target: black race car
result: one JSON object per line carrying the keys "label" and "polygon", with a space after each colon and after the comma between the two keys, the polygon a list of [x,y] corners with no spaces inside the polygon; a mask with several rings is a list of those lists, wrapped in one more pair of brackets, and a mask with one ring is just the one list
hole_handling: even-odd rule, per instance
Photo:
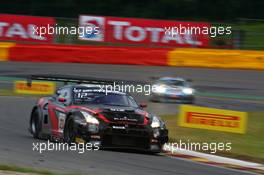
{"label": "black race car", "polygon": [[76,142],[77,139],[82,140],[86,143],[97,143],[102,148],[106,147],[127,148],[148,150],[152,152],[159,152],[162,150],[162,146],[168,141],[168,131],[163,121],[157,116],[150,114],[142,109],[147,106],[143,104],[138,105],[131,95],[113,90],[106,93],[97,83],[99,81],[86,81],[65,79],[59,78],[35,77],[35,79],[42,80],[56,81],[73,82],[77,82],[82,84],[67,85],[57,90],[53,96],[40,98],[33,108],[30,118],[30,125],[29,130],[35,138],[47,139],[70,143]]}

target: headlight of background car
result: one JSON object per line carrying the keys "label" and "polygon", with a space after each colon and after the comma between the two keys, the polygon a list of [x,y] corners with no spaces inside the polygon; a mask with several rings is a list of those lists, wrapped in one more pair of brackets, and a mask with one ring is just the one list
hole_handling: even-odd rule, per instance
{"label": "headlight of background car", "polygon": [[190,95],[194,93],[194,90],[191,88],[184,88],[183,91],[184,94]]}
{"label": "headlight of background car", "polygon": [[162,93],[166,92],[166,88],[167,89],[165,85],[154,85],[153,92],[156,93]]}
{"label": "headlight of background car", "polygon": [[86,112],[82,111],[81,112],[85,118],[86,122],[88,123],[95,124],[99,124],[99,121],[94,117],[90,114]]}
{"label": "headlight of background car", "polygon": [[159,120],[157,116],[153,116],[152,122],[151,125],[152,128],[157,128],[161,126],[160,120]]}

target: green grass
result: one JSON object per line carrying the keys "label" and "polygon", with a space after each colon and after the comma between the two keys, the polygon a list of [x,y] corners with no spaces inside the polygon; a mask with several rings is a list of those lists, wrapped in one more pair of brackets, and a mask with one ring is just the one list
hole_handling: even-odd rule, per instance
{"label": "green grass", "polygon": [[39,170],[31,168],[25,168],[19,167],[15,165],[0,165],[0,170],[5,171],[18,172],[23,173],[27,173],[41,175],[78,175],[80,174],[73,173],[69,174],[68,172],[68,174],[56,173],[45,170]]}
{"label": "green grass", "polygon": [[210,130],[200,129],[187,128],[178,126],[178,115],[166,115],[162,117],[166,123],[169,130],[169,134],[170,142],[176,142],[178,143],[180,139],[184,142],[197,142],[199,143],[204,142],[208,143],[215,142],[232,142],[232,147],[231,151],[225,152],[218,152],[215,154],[235,158],[262,163],[264,163],[264,135],[263,137],[264,131],[264,112],[252,112],[254,113],[249,113],[247,130],[245,134],[239,134],[224,132],[214,131]]}

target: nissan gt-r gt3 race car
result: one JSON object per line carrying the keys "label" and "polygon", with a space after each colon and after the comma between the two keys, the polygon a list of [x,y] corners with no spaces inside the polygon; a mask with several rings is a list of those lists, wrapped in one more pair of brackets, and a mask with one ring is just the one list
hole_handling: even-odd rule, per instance
{"label": "nissan gt-r gt3 race car", "polygon": [[[54,95],[50,97],[43,97],[38,100],[32,111],[30,118],[30,125],[29,129],[34,138],[49,139],[54,141],[58,141],[70,143],[74,143],[77,139],[81,139],[87,143],[97,143],[101,148],[107,147],[124,148],[141,149],[153,152],[159,152],[162,150],[162,146],[168,141],[168,131],[163,121],[157,116],[151,114],[143,110],[144,105],[138,105],[134,99],[128,94],[114,90],[107,93],[103,90],[93,81],[94,84],[77,84],[67,85],[58,89]],[[57,80],[56,79],[46,79],[50,81]]]}

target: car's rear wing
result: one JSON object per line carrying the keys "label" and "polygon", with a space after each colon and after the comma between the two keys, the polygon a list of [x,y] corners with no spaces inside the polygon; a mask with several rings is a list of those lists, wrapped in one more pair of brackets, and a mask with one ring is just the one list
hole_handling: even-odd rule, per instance
{"label": "car's rear wing", "polygon": [[141,84],[145,84],[142,82],[138,82],[125,80],[121,80],[115,79],[117,80],[111,79],[107,79],[91,77],[73,76],[74,75],[67,76],[69,75],[31,75],[27,77],[27,85],[30,86],[32,85],[32,81],[35,80],[51,81],[62,82],[66,85],[69,83],[84,84],[102,84],[106,85],[121,84],[137,84],[135,83]]}

